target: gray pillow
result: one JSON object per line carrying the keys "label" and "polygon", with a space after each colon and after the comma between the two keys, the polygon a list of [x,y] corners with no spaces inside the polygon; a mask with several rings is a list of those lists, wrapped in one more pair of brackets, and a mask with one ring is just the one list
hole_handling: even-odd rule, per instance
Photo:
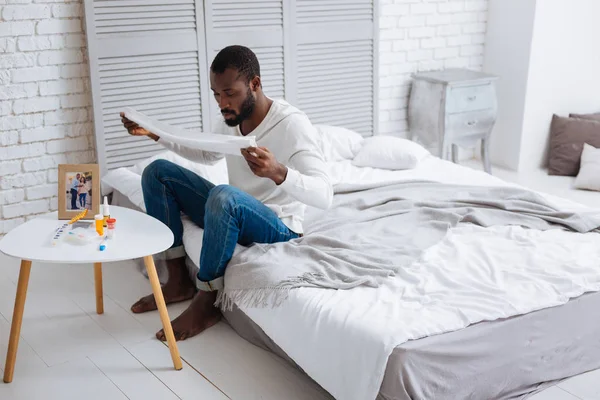
{"label": "gray pillow", "polygon": [[571,118],[575,118],[593,120],[600,121],[600,113],[586,114],[576,114],[572,113],[568,116]]}
{"label": "gray pillow", "polygon": [[581,156],[585,142],[599,149],[600,146],[600,120],[598,121],[589,119],[569,118],[553,115],[551,126],[548,171],[548,175],[576,176],[579,172]]}

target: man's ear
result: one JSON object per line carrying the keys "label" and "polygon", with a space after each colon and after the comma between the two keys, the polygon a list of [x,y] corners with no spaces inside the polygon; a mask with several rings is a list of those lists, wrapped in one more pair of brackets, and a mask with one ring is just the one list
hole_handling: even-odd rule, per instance
{"label": "man's ear", "polygon": [[251,90],[256,91],[261,87],[261,79],[259,76],[255,76],[250,82],[250,84]]}

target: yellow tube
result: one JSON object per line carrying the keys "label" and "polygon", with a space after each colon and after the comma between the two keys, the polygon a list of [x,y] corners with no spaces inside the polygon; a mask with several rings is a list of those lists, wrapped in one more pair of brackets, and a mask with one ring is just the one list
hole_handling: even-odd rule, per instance
{"label": "yellow tube", "polygon": [[104,228],[103,225],[104,221],[104,217],[102,214],[98,214],[96,215],[95,216],[95,225],[98,235],[103,236],[104,232]]}

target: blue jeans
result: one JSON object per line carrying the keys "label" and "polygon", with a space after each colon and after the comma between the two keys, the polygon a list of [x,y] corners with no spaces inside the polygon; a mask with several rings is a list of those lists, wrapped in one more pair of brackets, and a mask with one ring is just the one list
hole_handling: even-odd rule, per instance
{"label": "blue jeans", "polygon": [[79,195],[79,201],[82,208],[85,208],[86,206],[86,193],[82,193],[80,194]]}
{"label": "blue jeans", "polygon": [[233,254],[236,244],[247,246],[253,243],[273,243],[287,241],[300,236],[285,226],[274,212],[252,196],[230,185],[215,185],[191,171],[166,160],[159,159],[148,165],[144,170],[142,176],[142,188],[147,213],[167,225],[174,234],[174,243],[166,253],[166,259],[172,259],[185,256],[182,239],[183,233],[183,226],[180,213],[186,214],[195,223],[204,229],[199,271],[197,277],[203,284],[199,285],[202,290],[220,290],[223,286],[223,277],[227,265]]}
{"label": "blue jeans", "polygon": [[76,189],[70,189],[71,197],[71,210],[75,210],[78,209],[77,204],[77,195],[78,193]]}

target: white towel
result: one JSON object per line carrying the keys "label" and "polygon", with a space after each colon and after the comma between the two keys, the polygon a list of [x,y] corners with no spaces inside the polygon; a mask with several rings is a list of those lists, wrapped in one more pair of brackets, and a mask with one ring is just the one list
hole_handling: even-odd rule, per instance
{"label": "white towel", "polygon": [[196,148],[202,150],[211,152],[241,156],[240,150],[245,148],[257,146],[255,137],[251,136],[245,137],[236,137],[227,135],[208,133],[190,130],[185,129],[159,121],[148,116],[131,108],[127,107],[123,109],[125,117],[161,137],[169,136],[169,141],[190,148]]}

